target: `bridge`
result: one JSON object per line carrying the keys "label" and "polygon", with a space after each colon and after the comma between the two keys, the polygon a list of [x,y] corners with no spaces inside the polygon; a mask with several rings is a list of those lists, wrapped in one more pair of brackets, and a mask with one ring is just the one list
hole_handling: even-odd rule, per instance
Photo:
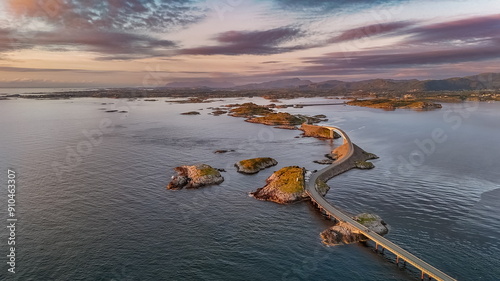
{"label": "bridge", "polygon": [[[396,262],[398,265],[400,259],[410,264],[421,271],[421,279],[423,280],[426,275],[430,278],[443,281],[456,281],[456,280],[414,255],[385,238],[372,231],[363,225],[330,204],[318,191],[316,187],[318,179],[325,182],[333,176],[345,171],[345,167],[341,168],[343,164],[350,160],[359,148],[353,144],[347,134],[339,128],[333,127],[325,127],[329,129],[337,131],[342,137],[344,141],[344,146],[347,146],[347,153],[341,156],[333,163],[329,166],[317,172],[312,174],[306,184],[306,192],[314,203],[327,214],[342,222],[349,224],[369,239],[375,242],[376,250],[380,246],[396,255]],[[335,171],[342,168],[343,170]]]}

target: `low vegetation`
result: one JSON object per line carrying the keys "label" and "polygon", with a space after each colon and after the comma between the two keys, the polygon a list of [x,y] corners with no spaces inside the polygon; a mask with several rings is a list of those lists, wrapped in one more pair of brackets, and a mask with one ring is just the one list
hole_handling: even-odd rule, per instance
{"label": "low vegetation", "polygon": [[305,120],[301,118],[286,112],[280,112],[278,113],[269,113],[263,116],[251,118],[246,120],[248,122],[257,123],[274,126],[283,125],[293,126],[302,124]]}
{"label": "low vegetation", "polygon": [[273,110],[265,106],[258,105],[254,103],[245,103],[231,109],[229,114],[230,116],[239,117],[244,117],[248,118],[258,116],[262,116],[273,112]]}
{"label": "low vegetation", "polygon": [[327,138],[327,139],[331,138],[331,130],[327,128],[320,126],[306,124],[302,124],[301,128],[300,129],[304,132],[304,136],[322,138]]}
{"label": "low vegetation", "polygon": [[276,188],[283,192],[292,194],[304,192],[304,171],[301,167],[292,166],[290,167],[285,167],[277,171],[273,174],[277,179],[272,183]]}
{"label": "low vegetation", "polygon": [[211,167],[212,166],[205,165],[201,165],[200,167],[199,165],[197,172],[198,172],[198,176],[220,176],[220,172],[216,169]]}
{"label": "low vegetation", "polygon": [[417,100],[391,99],[381,98],[376,99],[358,100],[357,99],[347,102],[348,105],[366,107],[376,108],[380,108],[388,110],[393,110],[398,108],[402,108],[423,110],[430,109],[441,108],[441,105],[429,101]]}
{"label": "low vegetation", "polygon": [[260,158],[256,158],[243,160],[238,162],[238,163],[242,168],[250,170],[253,170],[257,169],[265,163],[271,163],[276,160],[272,159],[274,158],[266,157],[262,157]]}

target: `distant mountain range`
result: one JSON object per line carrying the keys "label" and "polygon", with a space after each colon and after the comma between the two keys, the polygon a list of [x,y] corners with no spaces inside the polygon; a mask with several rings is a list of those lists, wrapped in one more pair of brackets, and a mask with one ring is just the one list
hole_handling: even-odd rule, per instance
{"label": "distant mountain range", "polygon": [[272,81],[260,83],[255,83],[237,86],[229,82],[217,82],[209,80],[194,82],[175,82],[167,84],[166,87],[171,88],[197,88],[220,89],[249,90],[276,89],[291,89],[312,90],[316,89],[338,91],[352,92],[357,91],[386,91],[390,92],[395,91],[405,92],[420,91],[449,91],[472,90],[500,89],[500,73],[484,73],[478,75],[436,80],[421,80],[413,79],[409,80],[375,79],[350,82],[335,80],[329,80],[315,83],[309,80],[302,80],[298,78],[286,79]]}
{"label": "distant mountain range", "polygon": [[224,88],[230,88],[236,86],[233,83],[225,81],[220,82],[208,80],[202,80],[204,81],[183,82],[175,82],[169,83],[165,86],[168,88],[211,88],[215,89]]}

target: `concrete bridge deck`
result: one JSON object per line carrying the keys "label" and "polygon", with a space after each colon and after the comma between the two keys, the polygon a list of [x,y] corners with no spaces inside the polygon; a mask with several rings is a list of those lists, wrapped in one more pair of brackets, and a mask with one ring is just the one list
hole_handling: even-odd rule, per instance
{"label": "concrete bridge deck", "polygon": [[342,212],[329,203],[318,191],[316,187],[316,183],[319,178],[325,181],[329,180],[329,176],[325,178],[325,175],[332,175],[337,174],[334,170],[339,168],[339,165],[349,160],[355,153],[355,148],[357,148],[351,141],[347,134],[339,128],[333,127],[325,127],[329,129],[337,131],[344,139],[344,144],[349,147],[348,153],[342,156],[329,166],[313,174],[306,183],[306,191],[311,198],[311,200],[328,214],[343,222],[347,223],[357,229],[368,238],[376,243],[377,247],[380,246],[392,252],[397,258],[397,262],[402,259],[420,270],[422,279],[426,275],[437,280],[448,281],[456,281],[456,280],[414,255],[385,238],[370,230],[366,227]]}

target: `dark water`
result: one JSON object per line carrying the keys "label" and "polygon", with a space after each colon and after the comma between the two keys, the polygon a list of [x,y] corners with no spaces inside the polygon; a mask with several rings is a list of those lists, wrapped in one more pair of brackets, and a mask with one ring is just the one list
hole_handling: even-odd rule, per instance
{"label": "dark water", "polygon": [[[358,245],[327,247],[321,244],[319,233],[331,224],[306,202],[284,206],[251,198],[246,194],[261,186],[272,171],[288,165],[300,165],[312,170],[322,167],[313,163],[330,149],[331,143],[310,138],[296,138],[298,131],[280,130],[226,116],[212,117],[206,107],[242,101],[230,100],[208,104],[190,104],[172,105],[163,101],[152,102],[103,99],[77,99],[48,101],[18,100],[0,101],[0,152],[2,224],[6,224],[6,176],[8,167],[17,172],[16,274],[10,274],[4,258],[0,275],[1,280],[417,280],[420,274],[414,269],[400,270],[395,266],[392,255],[376,255],[371,248]],[[500,183],[500,173],[497,162],[500,157],[500,104],[445,105],[442,110],[427,112],[399,111],[391,112],[362,108],[338,106],[307,107],[287,111],[308,114],[326,114],[331,119],[328,123],[343,128],[359,146],[382,157],[374,161],[376,168],[369,171],[353,170],[332,180],[328,199],[350,213],[375,212],[392,226],[388,238],[459,280],[497,280],[500,275]],[[174,167],[193,163],[207,163],[227,170],[223,184],[198,190],[169,191],[165,189]],[[269,156],[278,160],[278,166],[251,176],[237,174],[232,165],[243,158]],[[1,257],[8,255],[6,227],[2,226]],[[200,116],[183,116],[178,113],[203,108]],[[128,110],[128,113],[107,113],[99,108]],[[236,149],[231,154],[213,154],[216,149]],[[431,138],[436,130],[440,133],[439,144]]]}

